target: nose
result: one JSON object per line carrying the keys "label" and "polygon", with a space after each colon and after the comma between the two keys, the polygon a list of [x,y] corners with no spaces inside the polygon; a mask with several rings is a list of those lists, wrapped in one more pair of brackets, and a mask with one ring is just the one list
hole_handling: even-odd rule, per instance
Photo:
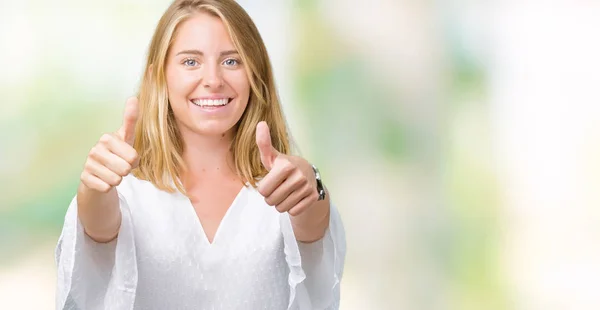
{"label": "nose", "polygon": [[223,79],[221,70],[219,65],[215,64],[206,64],[203,71],[202,82],[202,87],[209,89],[217,89],[223,86]]}

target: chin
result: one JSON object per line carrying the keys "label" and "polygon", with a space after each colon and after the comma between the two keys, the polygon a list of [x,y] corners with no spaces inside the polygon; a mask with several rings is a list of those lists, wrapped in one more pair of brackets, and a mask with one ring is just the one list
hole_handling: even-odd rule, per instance
{"label": "chin", "polygon": [[202,124],[196,124],[194,132],[200,135],[207,136],[222,136],[233,130],[235,126],[235,122],[229,122],[221,120],[204,120],[200,122]]}

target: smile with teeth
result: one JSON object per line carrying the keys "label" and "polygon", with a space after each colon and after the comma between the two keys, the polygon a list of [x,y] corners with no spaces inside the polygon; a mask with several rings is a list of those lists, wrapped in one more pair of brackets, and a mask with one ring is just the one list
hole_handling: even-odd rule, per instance
{"label": "smile with teeth", "polygon": [[224,98],[220,99],[192,99],[191,102],[196,105],[202,107],[221,107],[226,105],[230,102],[231,102],[232,98]]}

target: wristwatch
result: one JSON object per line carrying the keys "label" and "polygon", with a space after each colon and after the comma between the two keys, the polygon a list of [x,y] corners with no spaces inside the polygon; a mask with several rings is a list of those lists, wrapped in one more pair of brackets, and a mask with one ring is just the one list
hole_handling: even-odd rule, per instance
{"label": "wristwatch", "polygon": [[316,181],[317,185],[317,191],[319,195],[318,200],[318,201],[323,200],[325,199],[326,193],[322,182],[320,173],[318,169],[315,165],[311,165],[315,174]]}

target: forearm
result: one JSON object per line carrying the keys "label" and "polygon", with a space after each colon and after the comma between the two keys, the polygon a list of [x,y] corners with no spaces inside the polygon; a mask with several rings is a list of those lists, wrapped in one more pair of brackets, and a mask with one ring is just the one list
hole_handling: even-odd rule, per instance
{"label": "forearm", "polygon": [[112,241],[117,237],[121,222],[121,211],[120,211],[117,191],[114,187],[105,193],[90,189],[82,183],[78,187],[77,202],[79,219],[87,235],[95,241],[103,243]]}
{"label": "forearm", "polygon": [[326,194],[325,199],[314,203],[308,210],[296,216],[291,216],[292,225],[297,241],[308,243],[320,240],[325,234],[329,226],[330,214],[330,195],[325,187]]}

